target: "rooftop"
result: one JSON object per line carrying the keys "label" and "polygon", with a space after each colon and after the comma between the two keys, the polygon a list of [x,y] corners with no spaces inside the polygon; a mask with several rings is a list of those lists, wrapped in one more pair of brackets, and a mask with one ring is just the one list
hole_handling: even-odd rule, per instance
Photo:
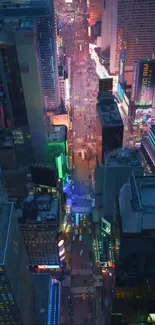
{"label": "rooftop", "polygon": [[135,176],[133,172],[128,183],[124,185],[122,189],[121,189],[119,201],[120,205],[120,212],[122,220],[122,226],[123,232],[132,233],[139,233],[145,230],[155,229],[155,199],[154,201],[155,195],[155,176]]}
{"label": "rooftop", "polygon": [[5,188],[7,189],[9,199],[10,198],[19,198],[23,197],[23,198],[27,196],[28,191],[26,186],[27,182],[27,175],[26,171],[20,170],[11,170],[9,171],[3,171],[3,179]]}
{"label": "rooftop", "polygon": [[113,126],[123,125],[122,119],[120,114],[119,111],[116,98],[111,94],[109,94],[99,93],[98,98],[98,103],[97,105],[98,111],[102,126],[106,127]]}
{"label": "rooftop", "polygon": [[5,255],[7,244],[9,231],[11,220],[13,207],[13,203],[9,202],[5,203],[0,203],[0,265],[3,265],[4,263]]}
{"label": "rooftop", "polygon": [[67,129],[65,125],[52,125],[50,128],[50,130],[48,138],[48,142],[53,142],[57,143],[58,142],[62,142],[66,141],[67,133]]}
{"label": "rooftop", "polygon": [[51,194],[39,194],[33,190],[32,190],[23,202],[23,210],[21,209],[20,208],[21,214],[18,215],[20,223],[30,223],[36,221],[34,222],[41,223],[49,223],[53,225],[53,226],[57,226],[59,222],[59,199]]}
{"label": "rooftop", "polygon": [[50,281],[51,279],[50,274],[34,274],[36,275],[32,275],[32,279],[35,291],[34,308],[34,320],[35,324],[41,325],[45,325],[47,324],[48,312],[49,305],[50,289]]}
{"label": "rooftop", "polygon": [[60,311],[61,307],[60,304],[61,286],[60,282],[56,280],[51,280],[51,276],[48,274],[35,274],[37,275],[32,275],[32,278],[35,290],[34,311],[34,316],[35,324],[42,325],[48,324],[51,325],[59,325],[60,323]]}
{"label": "rooftop", "polygon": [[133,167],[137,168],[141,167],[141,163],[139,158],[139,152],[136,150],[131,149],[124,147],[122,148],[118,148],[110,152],[105,155],[105,162],[108,167]]}

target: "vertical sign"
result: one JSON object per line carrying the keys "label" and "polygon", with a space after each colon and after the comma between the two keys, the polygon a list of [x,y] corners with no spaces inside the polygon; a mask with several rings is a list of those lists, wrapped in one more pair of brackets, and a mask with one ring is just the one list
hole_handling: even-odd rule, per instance
{"label": "vertical sign", "polygon": [[136,86],[137,73],[138,67],[138,62],[135,62],[133,68],[133,74],[132,85],[131,100],[133,103],[135,100]]}
{"label": "vertical sign", "polygon": [[124,86],[124,77],[125,63],[126,51],[127,50],[123,49],[120,51],[120,55],[119,68],[119,82],[121,86]]}
{"label": "vertical sign", "polygon": [[154,87],[154,91],[152,103],[152,107],[151,120],[151,125],[155,125],[155,89]]}

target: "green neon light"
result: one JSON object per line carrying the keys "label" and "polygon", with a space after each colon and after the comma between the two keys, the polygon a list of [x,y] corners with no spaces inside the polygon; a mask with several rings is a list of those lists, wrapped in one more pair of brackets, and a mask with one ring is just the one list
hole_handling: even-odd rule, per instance
{"label": "green neon light", "polygon": [[48,142],[48,147],[55,147],[53,148],[59,147],[63,147],[65,151],[65,142]]}
{"label": "green neon light", "polygon": [[60,155],[58,158],[57,156],[57,160],[58,174],[60,179],[64,178],[63,177],[62,163],[62,160]]}
{"label": "green neon light", "polygon": [[68,142],[66,140],[66,155],[68,155]]}

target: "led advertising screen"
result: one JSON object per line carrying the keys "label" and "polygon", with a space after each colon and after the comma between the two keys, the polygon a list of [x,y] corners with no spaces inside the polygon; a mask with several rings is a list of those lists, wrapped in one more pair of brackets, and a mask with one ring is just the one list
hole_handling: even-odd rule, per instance
{"label": "led advertising screen", "polygon": [[153,96],[155,83],[155,60],[153,59],[149,60],[145,59],[147,60],[141,60],[139,61],[138,72],[137,82],[136,89],[135,102],[136,108],[146,109],[152,107]]}
{"label": "led advertising screen", "polygon": [[69,125],[69,121],[68,116],[67,114],[64,114],[60,115],[54,115],[53,118],[53,123],[51,124],[56,125],[65,125],[68,129]]}
{"label": "led advertising screen", "polygon": [[121,86],[124,86],[124,78],[125,62],[126,50],[124,49],[123,48],[120,52],[119,68],[119,82]]}

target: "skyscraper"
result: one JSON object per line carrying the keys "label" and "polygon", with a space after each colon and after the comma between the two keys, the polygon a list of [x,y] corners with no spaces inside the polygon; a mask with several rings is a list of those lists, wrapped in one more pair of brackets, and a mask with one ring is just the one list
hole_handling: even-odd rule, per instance
{"label": "skyscraper", "polygon": [[[11,2],[7,3],[1,2],[0,7],[0,18],[1,20],[0,29],[1,53],[0,68],[7,98],[7,115],[9,115],[9,122],[11,119],[11,127],[18,128],[24,125],[29,126],[26,133],[30,133],[33,146],[36,151],[35,156],[44,155],[43,150],[46,146],[46,137],[44,125],[44,121],[47,126],[50,122],[48,116],[54,112],[60,104],[59,80],[58,76],[55,17],[54,6],[53,1],[33,1],[15,4]],[[38,157],[37,160],[43,160],[42,157]]]}
{"label": "skyscraper", "polygon": [[[33,22],[35,27],[36,41],[36,52],[38,60],[38,66],[40,74],[41,80],[41,87],[44,103],[45,110],[46,109],[56,108],[60,103],[59,94],[59,82],[58,75],[57,58],[56,35],[56,23],[54,7],[54,1],[43,0],[37,1],[29,1],[16,4],[10,1],[9,3],[1,2],[0,14],[1,16],[1,30],[5,26],[12,25],[12,30],[19,30],[23,29],[23,25],[29,27]],[[24,36],[29,38],[29,34]]]}
{"label": "skyscraper", "polygon": [[30,134],[34,156],[36,161],[44,161],[44,152],[46,148],[46,136],[44,122],[43,100],[42,100],[40,83],[37,63],[36,46],[36,39],[34,22],[29,22],[25,23],[25,20],[22,22],[20,28],[17,28],[19,24],[19,20],[17,20],[12,27],[10,23],[5,21],[3,27],[0,31],[1,46],[0,53],[0,71],[1,69],[5,98],[4,113],[7,127],[15,129],[20,129],[25,137],[26,137]]}
{"label": "skyscraper", "polygon": [[137,59],[146,58],[151,58],[154,50],[155,44],[155,37],[154,33],[155,25],[155,4],[154,0],[143,1],[139,0],[104,0],[103,3],[102,35],[102,52],[110,48],[110,72],[113,74],[118,73],[119,69],[119,61],[120,49],[126,47],[125,78],[128,84],[132,83],[133,64]]}
{"label": "skyscraper", "polygon": [[34,293],[33,293],[31,277],[29,272],[27,255],[25,250],[24,243],[18,224],[15,214],[14,210],[13,203],[8,202],[4,203],[0,203],[0,324],[4,325],[7,324],[14,324],[25,325],[33,323],[32,317],[33,313],[33,305]]}

